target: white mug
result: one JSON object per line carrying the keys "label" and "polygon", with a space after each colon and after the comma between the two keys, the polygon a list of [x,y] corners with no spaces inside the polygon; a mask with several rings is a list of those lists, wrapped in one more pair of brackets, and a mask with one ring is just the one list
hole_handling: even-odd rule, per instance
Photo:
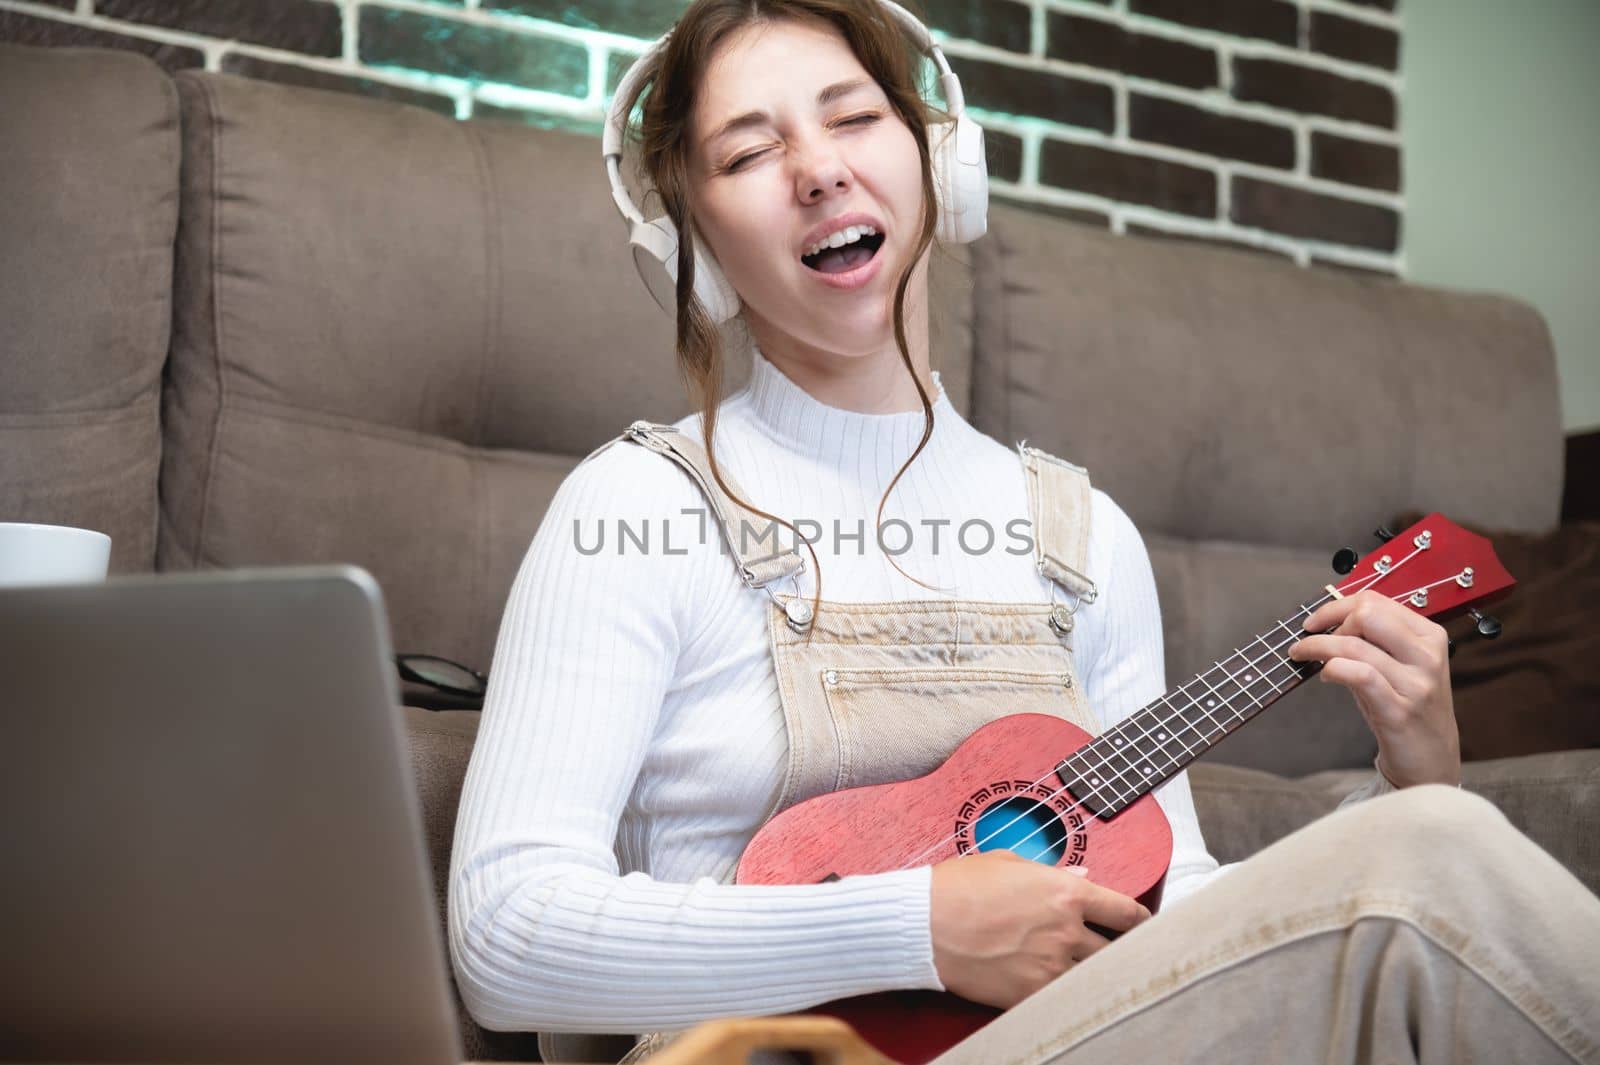
{"label": "white mug", "polygon": [[112,538],[98,531],[58,525],[0,522],[0,586],[13,586],[93,582],[106,579]]}

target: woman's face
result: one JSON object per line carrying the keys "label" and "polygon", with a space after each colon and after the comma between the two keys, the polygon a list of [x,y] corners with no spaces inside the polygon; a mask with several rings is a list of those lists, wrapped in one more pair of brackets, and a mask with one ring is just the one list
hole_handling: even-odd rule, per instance
{"label": "woman's face", "polygon": [[[805,350],[859,356],[893,347],[893,290],[920,230],[922,207],[921,162],[914,136],[836,29],[816,23],[782,21],[754,25],[732,35],[717,51],[703,80],[691,121],[690,180],[699,230],[743,302],[757,340],[768,352],[781,345],[797,356]],[[828,246],[851,237],[858,238],[836,249]]]}

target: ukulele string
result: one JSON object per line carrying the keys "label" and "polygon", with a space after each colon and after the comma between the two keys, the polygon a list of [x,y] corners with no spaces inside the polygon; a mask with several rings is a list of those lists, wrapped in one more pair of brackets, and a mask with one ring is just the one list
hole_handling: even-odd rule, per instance
{"label": "ukulele string", "polygon": [[[1282,695],[1287,689],[1279,689],[1273,681],[1269,679],[1269,675],[1278,668],[1288,666],[1292,671],[1293,663],[1281,659],[1265,670],[1257,670],[1255,679],[1241,685],[1237,680],[1233,681],[1239,689],[1233,698],[1241,694],[1249,697],[1252,701],[1256,701],[1253,695],[1247,690],[1248,686],[1253,685],[1260,681],[1265,681],[1270,688],[1277,694]],[[1034,811],[1057,797],[1065,791],[1070,790],[1063,784],[1043,800],[1038,802],[1032,807],[1024,811],[1005,825],[984,837],[976,843],[974,847],[981,849],[982,843],[987,842],[1021,818],[1029,815]],[[1187,744],[1179,737],[1182,732],[1192,730],[1200,733],[1200,728],[1198,722],[1191,722],[1183,716],[1184,712],[1168,703],[1168,707],[1183,724],[1182,728],[1169,730],[1173,738],[1178,740],[1192,755],[1193,751],[1189,749]],[[1009,845],[1009,849],[1019,847],[1026,843],[1041,832],[1049,828],[1053,821],[1060,821],[1059,817],[1050,820],[1046,820],[1026,836]],[[1260,661],[1265,659],[1280,648],[1285,647],[1297,641],[1301,637],[1297,636],[1276,646],[1268,646],[1268,654],[1247,664],[1254,665]],[[1047,846],[1052,847],[1060,844],[1071,835],[1071,831],[1067,830],[1060,840],[1051,841]],[[1125,784],[1129,783],[1123,777],[1124,773],[1133,768],[1131,761],[1126,769],[1116,773],[1116,779],[1121,780]],[[1220,663],[1216,663],[1196,679],[1206,683],[1203,679],[1204,673],[1209,673],[1214,669],[1221,668]],[[1130,794],[1136,793],[1139,785],[1145,783],[1145,778],[1134,781],[1134,787],[1130,790]],[[1213,723],[1217,723],[1206,708],[1201,707],[1202,711]],[[1082,805],[1082,800],[1074,802],[1072,807],[1068,807],[1068,812]],[[1096,788],[1088,793],[1089,797],[1098,795],[1100,789]],[[1140,730],[1146,738],[1151,734],[1140,725]],[[1224,706],[1228,705],[1232,700],[1228,697],[1223,697]],[[1107,780],[1103,787],[1109,786],[1115,783],[1115,780]],[[1118,801],[1125,799],[1129,796],[1123,795],[1118,797]],[[1257,706],[1261,708],[1265,706],[1257,700]],[[1166,702],[1167,697],[1163,696],[1160,702]],[[1176,762],[1168,755],[1169,760]],[[1040,780],[1048,779],[1048,775]],[[1195,701],[1194,706],[1200,706]],[[1195,683],[1192,679],[1189,684]],[[1202,739],[1208,738],[1203,735]],[[1224,727],[1222,731],[1227,732]],[[1210,687],[1209,682],[1206,687]],[[1170,721],[1164,723],[1170,724]]]}
{"label": "ukulele string", "polygon": [[[1267,704],[1262,703],[1250,693],[1249,688],[1259,681],[1264,681],[1273,691],[1275,696],[1284,694],[1287,689],[1279,689],[1275,681],[1271,680],[1271,674],[1281,666],[1294,670],[1294,665],[1276,653],[1282,648],[1296,642],[1309,633],[1296,633],[1288,629],[1284,621],[1279,621],[1276,626],[1290,632],[1290,639],[1275,646],[1269,645],[1259,636],[1255,639],[1265,647],[1268,653],[1245,663],[1248,667],[1256,667],[1264,659],[1270,655],[1277,655],[1277,661],[1265,671],[1257,670],[1257,676],[1243,684],[1219,662],[1214,662],[1212,666],[1167,695],[1163,695],[1158,701],[1166,704],[1168,708],[1183,724],[1182,728],[1171,731],[1174,737],[1193,756],[1193,750],[1181,739],[1181,733],[1188,730],[1200,731],[1198,723],[1189,721],[1184,715],[1188,710],[1181,711],[1168,700],[1170,695],[1177,693],[1184,693],[1194,707],[1199,707],[1212,723],[1220,725],[1205,707],[1201,707],[1198,701],[1184,690],[1197,681],[1202,683],[1216,695],[1223,698],[1224,707],[1229,705],[1239,694],[1243,694],[1257,704],[1257,709],[1264,709]],[[979,840],[974,845],[981,854],[982,844],[994,838],[1016,823],[1052,801],[1069,788],[1064,785],[1049,794],[1043,802],[1036,801],[1033,806],[1023,810],[1005,825]],[[1233,697],[1223,697],[1205,678],[1213,668],[1221,670],[1235,685],[1238,690]],[[1451,576],[1390,597],[1393,601],[1400,602],[1414,595],[1419,591],[1439,585],[1458,580],[1458,576]],[[1036,835],[1050,827],[1053,821],[1058,821],[1059,817],[1044,821],[1027,836],[1008,845],[1008,849],[1013,849],[1021,846]],[[1130,761],[1125,769],[1116,773],[1115,777],[1106,781],[1101,787],[1110,787],[1120,780],[1126,784],[1123,774],[1134,767]],[[1062,813],[1067,813],[1082,806],[1087,797],[1098,796],[1100,791],[1098,787],[1087,793],[1085,800],[1076,800]],[[1328,600],[1326,597],[1301,608],[1293,618],[1313,610]],[[1125,726],[1130,722],[1137,724],[1144,737],[1148,738],[1151,734],[1134,718],[1130,717],[1120,724],[1119,728]],[[1388,574],[1380,572],[1355,583],[1368,584]],[[1071,830],[1066,830],[1063,825],[1064,834],[1060,840],[1054,840],[1049,843],[1050,848],[1058,845],[1071,835]],[[1389,572],[1393,571],[1415,556],[1415,552],[1394,566]],[[1036,781],[1031,787],[1049,778],[1050,773]],[[1337,625],[1334,629],[1326,630],[1330,633],[1337,631]],[[1176,764],[1176,760],[1169,755],[1168,759]],[[1119,801],[1129,796],[1118,796]],[[1130,793],[1137,793],[1137,786]],[[1235,652],[1242,657],[1243,651]],[[1350,591],[1353,585],[1343,591]],[[1202,735],[1202,740],[1210,737]],[[918,858],[925,857],[928,851]],[[949,842],[947,839],[940,847]],[[1165,724],[1170,725],[1170,718]]]}
{"label": "ukulele string", "polygon": [[[988,842],[1014,825],[1038,810],[1047,808],[1047,805],[1069,789],[1064,784],[1057,788],[1042,800],[1035,800],[1033,804],[1019,812],[1009,821],[974,843],[973,849],[956,856],[959,857],[974,853],[980,853],[982,844]],[[1347,596],[1365,589],[1365,587],[1391,574],[1409,562],[1424,550],[1420,546],[1398,562],[1391,565],[1389,571],[1379,571],[1355,580],[1336,591],[1341,596]],[[1125,784],[1129,783],[1122,777],[1128,770],[1124,769],[1116,774],[1115,778],[1106,780],[1105,783],[1088,792],[1082,800],[1074,796],[1072,804],[1061,813],[1069,813],[1082,807],[1083,802],[1090,798],[1104,798],[1100,795],[1101,789],[1113,786],[1119,779]],[[959,831],[927,848],[908,863],[899,868],[910,868],[921,864],[923,860],[959,838]],[[1183,694],[1196,706],[1201,705],[1194,697],[1188,694],[1187,689],[1197,682],[1209,685],[1204,679],[1206,674],[1213,670],[1208,668],[1170,693],[1161,697],[1157,702],[1165,702],[1170,695],[1179,693]],[[1268,647],[1268,653],[1250,661],[1246,665],[1254,666],[1267,657],[1296,642],[1308,633],[1294,634],[1291,629],[1291,638],[1277,645],[1269,645],[1258,636],[1257,641]],[[1291,615],[1289,620],[1308,614],[1334,598],[1328,594],[1303,606],[1295,613]],[[1189,722],[1178,709],[1167,704],[1183,723],[1184,727],[1176,732],[1192,730],[1200,733],[1198,723]],[[1010,846],[1014,847],[1019,846],[1049,826],[1052,821],[1046,820],[1030,834]],[[1054,766],[1051,770],[1030,784],[1025,791],[1031,790],[1051,777],[1057,770]],[[1416,589],[1389,597],[1397,602],[1408,598],[1415,593]],[[1279,660],[1264,673],[1269,674],[1281,665],[1290,665],[1278,655]],[[1257,669],[1257,678],[1247,683],[1251,685],[1266,678],[1261,671]],[[1423,587],[1431,587],[1457,578],[1451,577]],[[1234,679],[1234,683],[1239,686],[1241,692],[1248,695],[1248,691]],[[1218,662],[1211,668],[1222,668]],[[1063,838],[1063,840],[1070,836],[1070,830]],[[1287,627],[1280,621],[1278,627]],[[1050,846],[1054,846],[1062,841],[1058,840]],[[1144,734],[1147,738],[1150,734],[1145,730]],[[1212,717],[1207,711],[1206,716]],[[1202,734],[1201,739],[1207,738]],[[1223,672],[1228,673],[1224,667]],[[1132,768],[1131,763],[1127,769]]]}
{"label": "ukulele string", "polygon": [[1452,583],[1459,583],[1466,576],[1465,572],[1459,574],[1448,576],[1439,580],[1418,587],[1399,597],[1391,597],[1398,601],[1403,598],[1407,598],[1420,592],[1424,592],[1440,585]]}
{"label": "ukulele string", "polygon": [[[1225,707],[1230,705],[1239,694],[1243,694],[1257,704],[1258,710],[1264,709],[1267,704],[1262,703],[1250,693],[1249,688],[1259,681],[1264,681],[1273,691],[1275,697],[1286,693],[1287,689],[1279,689],[1270,676],[1280,666],[1289,668],[1291,672],[1295,672],[1293,663],[1277,655],[1278,661],[1264,671],[1257,669],[1257,676],[1253,679],[1248,679],[1243,685],[1220,662],[1214,662],[1212,667],[1203,671],[1195,678],[1174,691],[1181,692],[1191,684],[1198,680],[1211,690],[1213,694],[1221,698]],[[1188,711],[1179,709],[1167,701],[1172,692],[1161,697],[1158,701],[1166,704],[1168,708],[1183,724],[1183,728],[1174,730],[1170,728],[1170,719],[1163,723],[1168,725],[1174,739],[1184,746],[1189,755],[1194,755],[1194,751],[1181,739],[1181,733],[1190,729],[1200,732],[1198,723],[1191,722],[1183,715]],[[1020,820],[1054,799],[1068,788],[1064,785],[1055,790],[1041,802],[1036,802],[1034,806],[1024,810],[1005,825],[986,836],[973,845],[981,852],[982,843],[987,842]],[[1255,639],[1268,649],[1268,654],[1245,663],[1246,666],[1253,667],[1258,666],[1259,662],[1270,655],[1276,655],[1278,650],[1298,641],[1309,633],[1295,633],[1288,629],[1284,622],[1280,621],[1277,626],[1291,632],[1291,639],[1275,646],[1269,645],[1259,636]],[[1234,696],[1222,696],[1205,678],[1213,669],[1220,669],[1235,685],[1237,690]],[[1450,576],[1390,597],[1393,601],[1398,602],[1408,599],[1419,592],[1439,585],[1458,581],[1463,574]],[[1025,837],[1008,845],[1008,849],[1013,849],[1021,846],[1043,831],[1050,827],[1053,821],[1059,821],[1060,817],[1044,821]],[[1205,707],[1201,707],[1191,694],[1189,698],[1192,705],[1200,708],[1206,716],[1212,723],[1220,725]],[[1066,840],[1072,833],[1063,826],[1064,833],[1061,839],[1050,841],[1047,849],[1055,847]],[[1300,612],[1293,616],[1313,610],[1327,600],[1314,601],[1310,606],[1303,606]],[[1068,812],[1081,806],[1084,800],[1077,800],[1064,812]],[[1121,779],[1126,771],[1133,767],[1130,761],[1127,768],[1116,773],[1116,779]],[[1130,722],[1138,723],[1135,718],[1131,717],[1119,724],[1118,729]],[[1148,738],[1151,734],[1139,723],[1140,730],[1144,738]],[[1097,788],[1087,794],[1091,796],[1098,796],[1100,788]],[[1168,754],[1166,757],[1176,765],[1176,760]],[[1330,633],[1336,632],[1339,627],[1335,627],[1326,631]],[[1111,786],[1115,780],[1108,780],[1104,786]],[[1127,795],[1117,797],[1119,801],[1126,799]],[[1137,790],[1136,786],[1129,794],[1136,794]],[[1243,652],[1239,650],[1236,654],[1242,657]],[[1390,572],[1399,568],[1397,564]],[[1048,779],[1049,774],[1039,780]],[[1202,740],[1210,738],[1202,735]],[[1401,562],[1409,561],[1411,556]],[[1367,578],[1369,583],[1374,578]],[[1381,573],[1377,576],[1387,575]]]}
{"label": "ukulele string", "polygon": [[[974,844],[974,850],[981,852],[983,844],[993,839],[1021,820],[1031,815],[1036,811],[1044,807],[1065,792],[1069,791],[1068,787],[1064,784],[1051,792],[1042,800],[1036,800],[1033,805],[1023,810],[1004,825],[985,836]],[[1090,798],[1105,798],[1099,794],[1102,789],[1114,787],[1119,781],[1125,785],[1130,785],[1130,793],[1136,792],[1138,785],[1144,782],[1140,780],[1131,782],[1124,778],[1124,774],[1133,769],[1133,764],[1130,760],[1125,769],[1118,771],[1114,777],[1106,779],[1104,783],[1086,793],[1083,799],[1075,799],[1064,813],[1069,813],[1073,810],[1079,808]],[[1045,820],[1036,828],[1026,836],[1009,845],[1009,850],[1021,846],[1049,827],[1053,821],[1060,821],[1059,816],[1049,820]],[[1183,712],[1179,711],[1169,703],[1169,707],[1183,724],[1184,728],[1171,730],[1175,737],[1182,732],[1192,730],[1200,733],[1200,728],[1198,722],[1191,722],[1183,717]],[[1204,683],[1203,674],[1191,680],[1175,691],[1182,692],[1197,681]],[[1297,637],[1274,647],[1269,647],[1269,654],[1296,641]],[[1054,846],[1065,840],[1072,833],[1068,830],[1060,840],[1053,841],[1049,846]],[[1269,673],[1285,663],[1281,661],[1264,672]],[[1043,781],[1048,779],[1051,774],[1047,774],[1032,785],[1036,786]],[[1269,655],[1264,655],[1259,659],[1252,661],[1249,665],[1255,665]],[[1216,724],[1215,720],[1202,706],[1202,712]],[[1266,679],[1264,673],[1258,670],[1258,680]],[[1189,696],[1191,703],[1195,706],[1201,706],[1193,697]],[[1147,738],[1150,734],[1140,726],[1141,730]],[[1157,702],[1165,702],[1168,696],[1164,696]],[[1239,692],[1247,694],[1241,684]],[[1119,801],[1127,796],[1121,795],[1117,797]],[[1123,725],[1134,719],[1130,718],[1125,720]],[[1209,674],[1211,669],[1204,671]],[[1202,734],[1202,739],[1207,738]],[[1228,703],[1225,698],[1224,704]],[[1052,772],[1058,771],[1053,768]]]}
{"label": "ukulele string", "polygon": [[[1048,804],[1069,789],[1064,784],[1051,792],[1041,800],[1035,800],[1033,804],[1020,811],[1012,819],[975,842],[974,848],[966,853],[974,853],[981,849],[983,843],[988,842],[1014,825],[1041,809],[1046,808]],[[1120,779],[1125,785],[1130,782],[1121,778],[1127,770],[1118,771],[1115,778],[1108,779],[1103,783],[1084,794],[1082,799],[1074,798],[1073,804],[1061,813],[1068,813],[1080,807],[1083,802],[1091,798],[1105,798],[1100,794],[1103,789],[1111,787]],[[909,868],[918,865],[931,854],[940,850],[959,837],[959,831],[925,849],[908,864],[900,868]],[[1030,791],[1048,779],[1058,771],[1055,766],[1050,771],[1028,785],[1024,792]],[[1293,617],[1308,613],[1327,599],[1302,607]],[[1020,846],[1050,823],[1047,821],[1027,837],[1011,845],[1012,847]],[[1184,720],[1185,730],[1199,731],[1198,725],[1187,721],[1179,713],[1180,720]],[[1201,678],[1196,677],[1173,691],[1182,692]],[[1285,646],[1295,641],[1292,639],[1277,647]],[[1190,701],[1198,707],[1199,703],[1190,696]],[[1270,647],[1269,653],[1278,649],[1275,647]],[[1156,702],[1164,701],[1167,696],[1164,696]]]}
{"label": "ukulele string", "polygon": [[[1257,677],[1242,684],[1219,661],[1173,691],[1161,697],[1156,701],[1164,703],[1183,724],[1183,729],[1171,730],[1173,734],[1192,756],[1193,752],[1181,738],[1181,733],[1189,730],[1200,731],[1198,723],[1190,722],[1179,709],[1168,702],[1169,696],[1178,693],[1184,693],[1194,707],[1200,707],[1202,711],[1213,724],[1220,724],[1193,696],[1188,694],[1186,689],[1197,681],[1205,685],[1215,695],[1221,695],[1205,678],[1213,669],[1220,669],[1235,685],[1238,690],[1233,697],[1223,697],[1224,707],[1240,694],[1244,694],[1257,704],[1258,709],[1264,709],[1265,704],[1260,703],[1247,689],[1259,681],[1265,681],[1273,690],[1276,695],[1284,694],[1285,690],[1278,689],[1276,683],[1269,679],[1271,673],[1281,666],[1287,666],[1293,673],[1294,665],[1277,653],[1281,648],[1291,645],[1310,633],[1301,632],[1296,633],[1288,628],[1284,621],[1280,620],[1276,626],[1290,632],[1290,639],[1275,646],[1269,645],[1258,635],[1255,640],[1267,648],[1267,654],[1246,662],[1247,667],[1257,667],[1262,660],[1270,655],[1276,655],[1278,661],[1264,671],[1256,669]],[[1394,564],[1386,571],[1379,570],[1363,578],[1359,578],[1344,588],[1337,590],[1341,597],[1364,590],[1369,585],[1398,570],[1426,549],[1418,545],[1417,549]],[[1036,801],[1034,805],[1023,810],[1004,825],[977,841],[974,845],[975,851],[981,853],[982,845],[1053,800],[1063,792],[1069,789],[1064,785],[1053,791],[1042,801]],[[1422,590],[1457,580],[1462,575],[1455,575],[1389,597],[1394,601],[1402,602]],[[1131,761],[1124,770],[1118,772],[1115,778],[1087,793],[1085,800],[1076,800],[1064,813],[1080,807],[1088,797],[1098,797],[1101,787],[1110,787],[1132,767]],[[1329,600],[1329,596],[1325,596],[1301,607],[1289,620],[1311,612]],[[1029,835],[1009,845],[1008,849],[1020,846],[1045,829],[1051,824],[1051,820],[1045,820]],[[1137,723],[1135,716],[1126,719],[1111,731],[1115,732],[1130,721]],[[934,850],[941,848],[957,837],[954,835],[935,846]],[[1052,774],[1048,773],[1029,786],[1029,790],[1048,778]],[[1051,847],[1057,845],[1070,836],[1071,832],[1067,831],[1060,840],[1052,841]],[[1140,730],[1146,739],[1151,734],[1140,725]],[[930,852],[925,851],[917,858],[918,862]],[[1243,657],[1243,650],[1234,652],[1236,656]],[[1326,631],[1329,633],[1336,631],[1337,627]],[[1138,792],[1136,786],[1129,794]],[[1206,735],[1201,735],[1202,740],[1209,739]],[[1119,795],[1119,801],[1128,797]],[[1168,758],[1176,763],[1169,754]]]}

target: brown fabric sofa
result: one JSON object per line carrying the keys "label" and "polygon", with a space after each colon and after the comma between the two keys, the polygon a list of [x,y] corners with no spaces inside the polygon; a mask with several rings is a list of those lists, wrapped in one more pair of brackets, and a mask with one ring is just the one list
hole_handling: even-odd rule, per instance
{"label": "brown fabric sofa", "polygon": [[[114,573],[335,560],[363,565],[383,584],[397,648],[434,652],[486,670],[512,576],[555,488],[580,458],[635,418],[670,421],[688,412],[672,361],[670,325],[638,286],[592,139],[493,121],[460,122],[396,103],[189,71],[174,77],[129,52],[0,47],[0,517],[91,526],[112,534]],[[1488,527],[1537,534],[1556,525],[1562,478],[1562,440],[1552,345],[1538,313],[1514,300],[1306,269],[1250,252],[1111,234],[1052,217],[996,207],[986,239],[935,259],[935,360],[954,404],[980,429],[1008,444],[1021,439],[1086,465],[1143,530],[1160,582],[1170,681],[1179,682],[1330,581],[1329,556],[1406,507]],[[1239,859],[1324,813],[1369,772],[1375,746],[1344,690],[1318,683],[1284,701],[1191,771],[1203,829],[1220,860]],[[1600,809],[1600,754],[1576,750],[1470,764],[1467,785],[1485,793],[1592,887],[1600,886],[1600,840],[1582,825]],[[460,783],[476,724],[471,713],[405,710],[441,889]],[[473,1056],[523,1055],[532,1045],[467,1026]]]}

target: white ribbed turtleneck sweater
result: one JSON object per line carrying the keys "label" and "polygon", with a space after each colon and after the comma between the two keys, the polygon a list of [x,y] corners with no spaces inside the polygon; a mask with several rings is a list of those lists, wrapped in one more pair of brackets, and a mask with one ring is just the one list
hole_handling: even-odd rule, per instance
{"label": "white ribbed turtleneck sweater", "polygon": [[[578,466],[559,488],[514,581],[499,634],[481,726],[464,787],[450,878],[449,943],[464,1001],[478,1021],[491,1028],[630,1033],[684,1027],[714,1016],[789,1012],[848,995],[893,988],[939,988],[930,941],[928,867],[796,887],[721,885],[777,795],[785,767],[786,733],[765,628],[768,596],[741,584],[710,520],[702,543],[699,517],[708,507],[688,475],[662,455],[623,441]],[[825,600],[877,601],[937,598],[892,567],[873,535],[879,498],[924,431],[922,411],[871,416],[825,406],[757,354],[749,387],[724,402],[717,429],[718,461],[754,504],[789,519],[814,519]],[[1006,523],[1029,516],[1018,452],[976,431],[939,389],[932,439],[891,494],[883,518],[901,517],[915,534],[899,566],[964,600],[1048,603],[1052,591],[1027,554],[1007,554]],[[1153,576],[1140,535],[1108,495],[1094,491],[1086,567],[1101,596],[1078,613],[1073,646],[1084,693],[1107,726],[1164,693],[1162,631]],[[1202,842],[1185,773],[1155,792],[1175,836],[1166,906],[1204,884],[1218,868]],[[953,542],[954,530],[977,517],[997,532],[993,550],[973,555]],[[649,519],[649,553],[618,537],[620,522],[637,534]],[[701,440],[698,415],[677,426]],[[662,521],[669,521],[671,555],[661,545]],[[800,591],[814,591],[809,564]]]}

